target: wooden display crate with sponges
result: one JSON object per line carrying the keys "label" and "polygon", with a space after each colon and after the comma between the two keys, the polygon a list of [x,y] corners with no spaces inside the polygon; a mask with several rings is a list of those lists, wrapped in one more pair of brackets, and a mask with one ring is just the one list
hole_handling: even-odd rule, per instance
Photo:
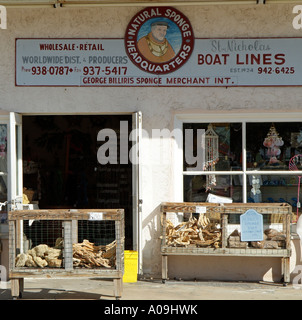
{"label": "wooden display crate with sponges", "polygon": [[55,210],[29,210],[11,211],[8,216],[9,222],[9,275],[12,286],[12,296],[16,298],[22,295],[24,277],[40,277],[51,278],[61,276],[70,276],[96,277],[114,280],[114,294],[117,299],[121,297],[122,291],[122,280],[124,268],[124,209],[57,209]]}

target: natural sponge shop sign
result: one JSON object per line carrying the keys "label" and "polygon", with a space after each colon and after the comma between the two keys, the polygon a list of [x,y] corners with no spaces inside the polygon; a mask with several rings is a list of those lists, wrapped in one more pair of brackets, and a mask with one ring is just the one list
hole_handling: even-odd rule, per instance
{"label": "natural sponge shop sign", "polygon": [[170,7],[158,7],[154,8],[148,8],[144,9],[134,16],[128,25],[125,36],[125,46],[127,54],[132,62],[142,70],[154,74],[167,74],[175,71],[188,61],[193,51],[194,43],[193,31],[189,20],[179,11]]}
{"label": "natural sponge shop sign", "polygon": [[[214,87],[221,86],[225,87],[238,86],[302,86],[302,67],[300,54],[302,50],[302,38],[243,38],[207,39],[195,38],[189,18],[173,7],[159,7],[148,7],[136,13],[128,22],[123,39],[103,38],[74,38],[16,39],[16,69],[15,80],[16,86],[63,86],[130,87],[134,86],[149,87]],[[202,19],[197,22],[202,25]]]}

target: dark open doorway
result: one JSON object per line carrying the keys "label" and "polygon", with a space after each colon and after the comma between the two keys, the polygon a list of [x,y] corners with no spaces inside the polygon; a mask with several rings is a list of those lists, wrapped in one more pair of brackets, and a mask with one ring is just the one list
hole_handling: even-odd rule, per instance
{"label": "dark open doorway", "polygon": [[[63,208],[104,208],[123,208],[125,212],[125,249],[133,249],[133,227],[132,216],[133,212],[132,195],[132,164],[119,164],[120,139],[117,139],[118,144],[117,151],[118,164],[111,164],[101,165],[97,158],[97,152],[102,143],[97,141],[98,132],[102,129],[113,129],[119,138],[120,132],[120,121],[128,121],[128,138],[132,127],[132,115],[37,115],[33,116],[23,116],[23,185],[32,198],[31,201],[37,201],[40,209]],[[132,143],[128,142],[128,155]]]}

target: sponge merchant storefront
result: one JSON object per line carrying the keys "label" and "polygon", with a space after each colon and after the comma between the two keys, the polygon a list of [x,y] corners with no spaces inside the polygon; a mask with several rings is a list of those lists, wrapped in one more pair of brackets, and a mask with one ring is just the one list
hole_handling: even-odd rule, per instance
{"label": "sponge merchant storefront", "polygon": [[[2,247],[0,265],[7,265],[7,211],[20,208],[125,208],[125,249],[138,251],[138,272],[140,277],[160,278],[162,270],[160,206],[162,202],[207,202],[209,194],[236,203],[289,203],[293,208],[290,269],[292,279],[296,276],[295,269],[300,263],[300,243],[295,233],[296,209],[299,214],[299,177],[302,173],[300,158],[296,157],[297,171],[290,170],[290,159],[302,153],[302,68],[300,54],[302,50],[302,30],[293,28],[293,9],[300,1],[249,0],[221,1],[134,1],[118,0],[114,2],[101,0],[12,0],[0,2],[6,8],[7,28],[0,30],[0,93],[1,122],[0,127],[0,190],[1,212],[0,236]],[[168,261],[170,278],[260,281],[279,281],[282,273],[280,259],[271,257],[171,256]],[[211,153],[198,163],[203,141],[199,135],[200,131],[216,140]],[[177,216],[170,215],[171,220],[178,220]]]}

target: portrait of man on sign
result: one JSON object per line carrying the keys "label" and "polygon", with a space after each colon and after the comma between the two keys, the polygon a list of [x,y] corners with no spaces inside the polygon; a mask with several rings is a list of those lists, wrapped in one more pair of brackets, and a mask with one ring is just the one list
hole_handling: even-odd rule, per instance
{"label": "portrait of man on sign", "polygon": [[168,30],[170,27],[168,22],[162,20],[158,20],[151,23],[150,27],[151,29],[149,33],[138,40],[137,45],[138,49],[143,56],[148,60],[155,63],[161,63],[169,61],[175,57],[175,52],[171,45],[166,37]]}

